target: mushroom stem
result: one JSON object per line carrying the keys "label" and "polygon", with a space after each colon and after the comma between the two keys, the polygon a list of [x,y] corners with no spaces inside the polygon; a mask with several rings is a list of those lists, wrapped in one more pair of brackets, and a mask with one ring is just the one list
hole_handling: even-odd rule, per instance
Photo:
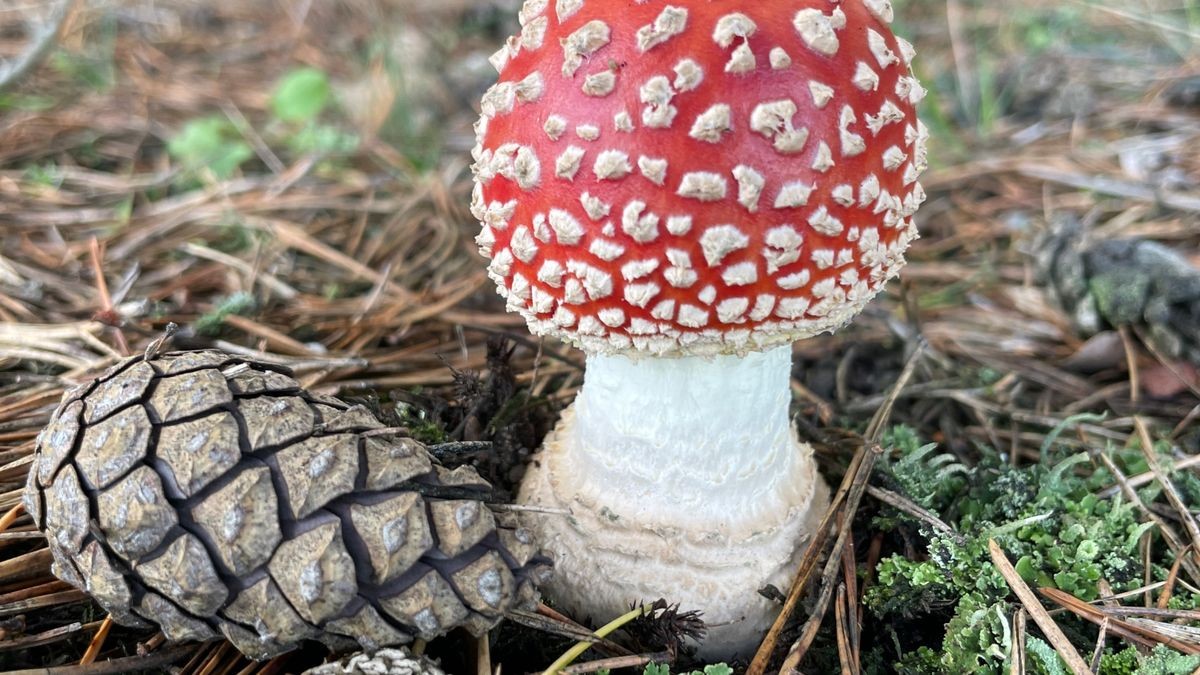
{"label": "mushroom stem", "polygon": [[[629,359],[623,356],[588,356],[585,383],[576,401],[570,443],[578,492],[601,501],[636,501],[642,524],[698,530],[718,529],[778,511],[781,500],[790,504],[801,486],[787,483],[800,463],[810,463],[810,458],[797,453],[789,418],[791,347],[740,356]],[[763,499],[749,499],[759,493]]]}
{"label": "mushroom stem", "polygon": [[768,582],[785,589],[793,573],[797,557],[828,500],[828,489],[815,471],[811,447],[798,441],[789,419],[791,349],[783,347],[744,356],[686,357],[666,359],[589,355],[583,388],[538,457],[522,489],[522,501],[569,509],[571,518],[542,517],[536,525],[558,562],[550,593],[563,605],[586,609],[598,621],[618,615],[633,603],[661,598],[703,611],[711,633],[702,650],[712,655],[749,654],[777,609],[756,592]]}

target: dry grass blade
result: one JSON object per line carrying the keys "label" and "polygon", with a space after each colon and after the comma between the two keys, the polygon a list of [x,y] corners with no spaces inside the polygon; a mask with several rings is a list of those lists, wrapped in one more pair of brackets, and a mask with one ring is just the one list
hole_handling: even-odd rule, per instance
{"label": "dry grass blade", "polygon": [[[10,640],[0,641],[0,652],[18,652],[22,650],[61,642],[64,638],[71,637],[86,631],[88,627],[78,621],[73,623],[36,634],[24,636]],[[94,627],[98,627],[100,622],[96,622]]]}
{"label": "dry grass blade", "polygon": [[[1174,592],[1175,587],[1178,581],[1179,573],[1184,557],[1180,556],[1175,559],[1170,569],[1162,591],[1159,596],[1155,606],[1159,609],[1166,609]],[[1189,552],[1194,553],[1195,549]]]}
{"label": "dry grass blade", "polygon": [[1200,583],[1200,566],[1187,554],[1189,547],[1185,545],[1175,530],[1164,519],[1147,507],[1135,490],[1129,484],[1123,473],[1108,454],[1102,451],[1094,451],[1092,455],[1099,458],[1106,468],[1116,479],[1123,495],[1140,510],[1145,517],[1155,523],[1169,547],[1177,558],[1182,560],[1182,565],[1194,582]]}
{"label": "dry grass blade", "polygon": [[1043,607],[1040,602],[1022,579],[995,540],[991,539],[989,543],[989,552],[994,563],[1024,608],[1030,615],[1059,655],[1075,675],[1090,675],[1091,671],[1089,666],[1082,658],[1068,639]]}
{"label": "dry grass blade", "polygon": [[1134,416],[1134,423],[1140,442],[1140,448],[1149,468],[1162,488],[1170,504],[1174,508],[1191,539],[1191,545],[1180,552],[1182,558],[1194,558],[1191,554],[1200,549],[1200,527],[1176,487],[1161,467],[1157,455],[1154,441],[1144,420],[1139,416]]}
{"label": "dry grass blade", "polygon": [[1196,649],[1200,649],[1200,628],[1138,617],[1132,617],[1127,620],[1129,624],[1139,627],[1160,635],[1169,637],[1181,644],[1187,644]]}
{"label": "dry grass blade", "polygon": [[40,595],[26,599],[13,601],[0,605],[0,617],[16,615],[43,608],[56,607],[73,603],[88,601],[90,596],[82,590],[72,588],[67,590]]}
{"label": "dry grass blade", "polygon": [[34,28],[29,44],[16,58],[8,62],[0,61],[0,92],[13,86],[34,69],[51,51],[55,45],[60,31],[75,0],[55,0],[45,9],[39,8],[45,15],[46,19]]}
{"label": "dry grass blade", "polygon": [[186,658],[201,648],[201,645],[182,645],[144,655],[138,655],[113,659],[98,663],[34,669],[7,671],[4,675],[121,675],[126,673],[159,669],[163,669]]}
{"label": "dry grass blade", "polygon": [[1200,654],[1200,645],[1187,644],[1154,630],[1110,616],[1103,611],[1065,592],[1051,588],[1039,588],[1038,592],[1050,600],[1077,615],[1099,626],[1107,620],[1110,632],[1134,643],[1149,647],[1161,644],[1186,654]]}
{"label": "dry grass blade", "polygon": [[1025,663],[1025,650],[1027,613],[1023,608],[1019,608],[1015,614],[1012,626],[1012,653],[1009,660],[1009,675],[1022,675],[1026,672]]}
{"label": "dry grass blade", "polygon": [[840,621],[843,625],[846,632],[851,658],[851,666],[856,675],[861,668],[861,616],[862,608],[859,603],[860,594],[858,581],[857,558],[853,536],[846,540],[842,563],[842,569],[843,575],[842,584],[845,588],[845,605],[843,617]]}
{"label": "dry grass blade", "polygon": [[845,584],[839,584],[837,590],[837,598],[835,602],[835,628],[837,647],[842,675],[857,675],[858,671],[859,657],[852,644],[850,622],[854,621],[853,614],[849,609],[847,590]]}
{"label": "dry grass blade", "polygon": [[[1168,462],[1165,470],[1173,472],[1192,468],[1200,465],[1200,454],[1180,459],[1174,462]],[[1147,472],[1126,478],[1127,485],[1132,488],[1142,487],[1156,481],[1156,476],[1152,470]],[[1117,484],[1096,493],[1099,498],[1108,498],[1121,491],[1121,485]]]}
{"label": "dry grass blade", "polygon": [[1153,607],[1146,607],[1114,605],[1110,606],[1106,605],[1100,609],[1107,615],[1116,616],[1149,616],[1160,617],[1168,619],[1190,621],[1200,621],[1200,610],[1172,609]]}
{"label": "dry grass blade", "polygon": [[1096,645],[1090,663],[1090,668],[1093,673],[1098,673],[1101,665],[1101,661],[1104,653],[1110,621],[1106,618],[1100,625],[1096,640]]}
{"label": "dry grass blade", "polygon": [[1067,0],[1075,4],[1093,10],[1112,14],[1122,19],[1152,26],[1159,30],[1187,37],[1196,42],[1200,42],[1200,32],[1189,31],[1186,27],[1169,24],[1152,16],[1123,9],[1102,3],[1085,0]]}

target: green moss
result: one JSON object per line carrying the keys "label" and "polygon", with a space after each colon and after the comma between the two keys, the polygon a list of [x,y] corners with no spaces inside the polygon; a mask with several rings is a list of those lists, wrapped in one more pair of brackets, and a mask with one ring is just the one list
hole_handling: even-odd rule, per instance
{"label": "green moss", "polygon": [[[1151,526],[1140,522],[1135,508],[1118,497],[1105,500],[1095,496],[1097,485],[1086,454],[1068,455],[1051,447],[1045,463],[1015,468],[989,450],[975,466],[967,468],[948,455],[937,453],[934,446],[922,445],[910,429],[897,428],[887,438],[896,453],[882,464],[876,480],[942,517],[955,531],[936,530],[912,516],[885,508],[876,523],[914,527],[926,541],[924,555],[911,559],[897,554],[883,559],[876,570],[878,583],[866,591],[865,604],[875,616],[888,622],[900,618],[946,622],[940,649],[924,648],[903,655],[895,665],[900,672],[923,673],[963,672],[1004,673],[1012,633],[1010,623],[1018,607],[1008,585],[990,559],[988,540],[995,539],[1030,586],[1056,588],[1088,601],[1099,598],[1099,581],[1104,578],[1117,593],[1139,587],[1142,566],[1136,558],[1138,543]],[[1165,564],[1158,564],[1155,574],[1165,574]],[[1049,660],[1041,672],[1054,672]]]}
{"label": "green moss", "polygon": [[249,144],[242,139],[236,127],[223,116],[209,116],[191,120],[168,142],[167,149],[172,158],[178,162],[189,178],[208,172],[219,181],[231,178],[241,165],[253,157],[254,153]]}
{"label": "green moss", "polygon": [[257,302],[252,294],[245,292],[237,292],[224,299],[213,309],[197,319],[194,326],[197,333],[208,336],[215,336],[220,334],[226,317],[233,315],[247,316],[253,313],[257,308]]}
{"label": "green moss", "polygon": [[400,426],[406,427],[413,438],[427,445],[435,445],[449,440],[447,432],[437,419],[426,411],[415,406],[403,403],[398,403],[395,412]]}
{"label": "green moss", "polygon": [[1100,675],[1188,675],[1200,666],[1200,656],[1186,656],[1159,644],[1144,660],[1133,647],[1116,652],[1109,650],[1101,657]]}

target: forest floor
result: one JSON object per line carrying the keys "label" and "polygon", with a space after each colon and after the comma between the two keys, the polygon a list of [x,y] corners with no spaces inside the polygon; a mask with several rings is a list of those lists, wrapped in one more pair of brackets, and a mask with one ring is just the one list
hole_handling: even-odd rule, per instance
{"label": "forest floor", "polygon": [[[896,31],[917,44],[918,73],[931,91],[921,115],[933,132],[918,241],[901,278],[848,328],[795,345],[795,416],[832,486],[846,478],[836,541],[816,553],[796,612],[765,652],[775,673],[788,653],[801,672],[1071,672],[1072,654],[1109,672],[1161,662],[1168,673],[1200,666],[1200,533],[1193,516],[1200,503],[1200,311],[1200,7],[1184,2],[898,0]],[[223,643],[173,646],[144,631],[105,626],[100,608],[50,574],[46,548],[18,504],[36,438],[63,392],[179,325],[176,348],[216,347],[286,364],[313,390],[368,402],[426,442],[486,441],[454,460],[474,463],[507,499],[524,465],[582,382],[582,354],[529,336],[520,317],[505,313],[472,240],[470,152],[478,100],[494,76],[486,57],[517,27],[511,1],[345,0],[337,2],[77,2],[46,59],[0,93],[0,515],[0,630],[0,669],[72,667],[58,672],[100,673],[106,659],[157,653],[184,673],[294,673],[326,657],[317,646],[255,665]],[[571,641],[509,622],[494,634],[488,650],[457,634],[428,646],[452,672],[529,672],[547,666]],[[28,37],[0,5],[0,58],[14,55]],[[1024,600],[1011,590],[1023,580],[1039,595]]]}

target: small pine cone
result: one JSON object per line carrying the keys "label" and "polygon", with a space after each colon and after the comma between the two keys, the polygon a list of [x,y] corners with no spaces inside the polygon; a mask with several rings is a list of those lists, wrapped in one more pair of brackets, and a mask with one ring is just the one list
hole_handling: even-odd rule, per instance
{"label": "small pine cone", "polygon": [[1151,341],[1168,356],[1200,365],[1200,271],[1176,252],[1154,241],[1134,239],[1116,239],[1093,242],[1089,241],[1081,224],[1076,221],[1065,221],[1055,226],[1035,244],[1035,261],[1039,277],[1071,317],[1076,329],[1085,335],[1092,335],[1108,327],[1133,326],[1143,328]]}
{"label": "small pine cone", "polygon": [[382,649],[374,653],[358,653],[334,663],[330,663],[307,670],[303,675],[444,675],[444,672],[428,659],[424,657],[414,657],[402,649]]}
{"label": "small pine cone", "polygon": [[496,515],[476,498],[490,487],[468,466],[449,471],[435,463],[420,442],[389,433],[367,409],[304,391],[286,370],[211,350],[126,359],[90,384],[69,391],[38,440],[24,505],[47,536],[55,575],[89,592],[120,624],[157,625],[170,640],[205,640],[223,635],[248,656],[263,660],[311,638],[340,649],[357,643],[367,650],[433,637],[459,625],[479,634],[494,626],[510,608],[530,606],[549,567],[525,531]]}

